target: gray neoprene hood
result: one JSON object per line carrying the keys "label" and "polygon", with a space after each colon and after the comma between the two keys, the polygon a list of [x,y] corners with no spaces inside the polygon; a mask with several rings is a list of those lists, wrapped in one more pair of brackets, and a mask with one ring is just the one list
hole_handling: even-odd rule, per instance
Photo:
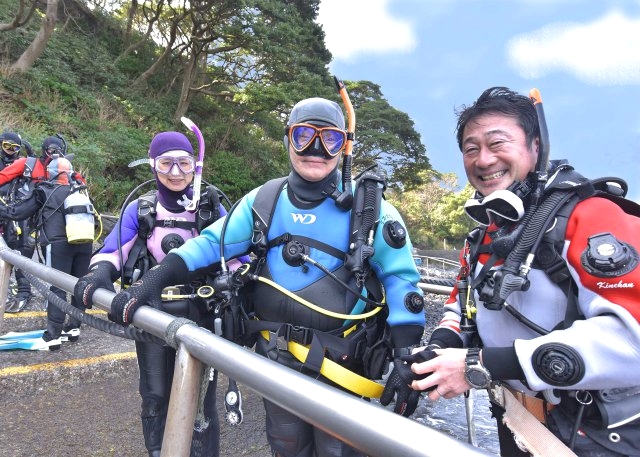
{"label": "gray neoprene hood", "polygon": [[345,122],[344,115],[339,105],[335,102],[322,98],[316,97],[302,100],[295,105],[291,111],[287,125],[315,121],[326,123],[344,130],[345,128]]}

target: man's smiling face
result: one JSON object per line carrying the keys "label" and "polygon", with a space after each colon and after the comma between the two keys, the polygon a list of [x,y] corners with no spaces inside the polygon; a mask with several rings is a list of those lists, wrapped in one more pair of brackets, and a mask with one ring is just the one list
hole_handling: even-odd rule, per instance
{"label": "man's smiling face", "polygon": [[483,195],[487,196],[496,190],[507,189],[514,181],[523,181],[527,176],[529,172],[534,171],[537,159],[538,139],[531,145],[527,144],[524,130],[520,126],[515,118],[496,113],[482,115],[471,121],[465,126],[462,138],[462,150],[464,167],[470,184]]}

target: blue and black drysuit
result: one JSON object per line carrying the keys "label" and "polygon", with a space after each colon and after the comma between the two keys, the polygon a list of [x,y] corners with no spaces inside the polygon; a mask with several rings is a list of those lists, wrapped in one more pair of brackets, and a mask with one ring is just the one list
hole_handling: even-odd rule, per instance
{"label": "blue and black drysuit", "polygon": [[[368,259],[371,270],[383,288],[387,307],[391,342],[394,348],[406,348],[418,344],[422,336],[425,320],[422,308],[414,306],[416,296],[422,304],[422,294],[417,285],[419,278],[412,256],[412,247],[399,214],[394,207],[382,199],[377,227],[373,242],[374,254]],[[348,252],[351,212],[340,210],[332,199],[326,198],[313,203],[299,201],[286,185],[278,197],[268,232],[268,241],[288,233],[302,245],[308,256],[359,291],[363,291],[362,283],[356,284],[353,274],[345,268],[342,253]],[[300,265],[288,263],[283,253],[291,245],[285,244],[272,245],[266,253],[266,264],[259,274],[323,309],[342,314],[359,314],[365,309],[365,301],[337,283],[319,268],[306,262]],[[280,456],[360,456],[359,452],[265,399],[268,440],[274,451]],[[343,328],[345,322],[310,309],[274,288],[262,282],[255,284],[254,310],[258,321],[292,324],[297,327],[327,331]],[[226,258],[232,258],[249,252],[253,246],[252,240],[254,223],[252,207],[259,189],[254,189],[240,201],[236,209],[229,215],[224,240],[224,254]],[[220,242],[223,221],[219,220],[202,231],[201,235],[186,241],[185,245],[171,251],[169,256],[180,256],[190,273],[220,261]],[[275,351],[272,343],[259,336],[255,351],[290,367],[306,372],[302,364],[287,351]]]}

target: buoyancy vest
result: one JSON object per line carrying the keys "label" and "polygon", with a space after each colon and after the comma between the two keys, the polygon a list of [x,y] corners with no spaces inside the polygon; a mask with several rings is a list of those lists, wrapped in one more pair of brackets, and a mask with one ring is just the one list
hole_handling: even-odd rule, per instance
{"label": "buoyancy vest", "polygon": [[[0,186],[0,196],[3,204],[10,204],[25,198],[31,195],[33,189],[33,185],[30,178],[23,177],[21,176],[6,183]],[[0,230],[9,246],[13,247],[23,235],[29,236],[32,232],[29,228],[33,223],[30,218],[22,221],[0,220]],[[7,162],[0,160],[0,171],[15,162]],[[35,158],[30,157],[22,160],[25,162]]]}
{"label": "buoyancy vest", "polygon": [[35,219],[36,224],[34,228],[39,229],[39,241],[41,245],[46,245],[54,242],[67,241],[66,228],[66,223],[63,205],[66,198],[72,191],[71,186],[50,183],[43,181],[37,186],[37,192],[42,192],[44,195],[44,205],[42,206]]}
{"label": "buoyancy vest", "polygon": [[[338,260],[339,267],[331,272],[352,289],[359,290],[364,285],[368,293],[379,301],[383,298],[380,283],[371,272],[368,261],[373,252],[372,245],[382,198],[383,179],[375,173],[367,172],[357,180],[352,211],[342,214],[350,220],[349,233],[343,233],[346,238],[345,251],[315,238],[287,232],[268,238],[272,218],[280,195],[286,183],[286,178],[278,178],[267,182],[259,190],[253,203],[252,209],[254,224],[253,236],[254,252],[259,259],[264,257],[269,249],[283,245],[283,259],[288,265],[305,267],[300,255],[309,253],[309,249],[316,249]],[[336,281],[324,273],[320,273],[318,281],[309,286],[307,291],[310,298],[314,296],[322,297],[323,303],[331,303],[338,307],[332,311],[349,314],[359,298],[342,287],[336,287]],[[341,321],[327,316],[323,317],[314,312],[311,319],[315,324],[314,328],[321,330],[332,330],[340,327]],[[265,287],[260,292],[261,301],[272,303],[281,301],[281,295],[271,287]],[[332,239],[338,238],[342,235],[329,230]],[[319,207],[323,204],[333,206],[332,200],[326,199]],[[327,295],[331,293],[336,295],[332,298]],[[268,270],[264,274],[270,278]],[[283,229],[288,228],[286,223]]]}
{"label": "buoyancy vest", "polygon": [[[555,330],[569,329],[573,323],[584,318],[578,303],[578,293],[586,287],[576,282],[564,257],[570,258],[572,237],[569,223],[579,204],[587,199],[610,200],[632,217],[640,218],[640,205],[625,198],[627,185],[622,179],[609,177],[588,180],[577,173],[567,163],[559,163],[547,185],[542,202],[518,224],[507,225],[495,231],[482,228],[474,230],[468,240],[467,250],[457,287],[460,307],[463,312],[460,324],[464,339],[478,337],[474,319],[465,319],[467,314],[474,315],[475,301],[471,299],[469,307],[464,306],[467,298],[466,288],[460,284],[471,284],[471,298],[475,288],[482,304],[478,306],[478,323],[482,322],[483,343],[490,347],[499,347],[510,338],[495,337],[497,327],[509,325],[503,316],[497,316],[489,321],[486,314],[499,312],[512,315],[534,332],[530,335],[546,335]],[[621,447],[615,451],[627,455],[624,442],[630,438],[637,441],[637,420],[640,415],[640,385],[628,387],[612,387],[608,389],[584,391],[594,400],[585,406],[576,400],[576,391],[563,389],[553,390],[559,397],[559,407],[552,413],[576,418],[580,427],[592,439]],[[632,245],[633,239],[619,239],[604,231],[590,235],[578,261],[585,273],[605,279],[623,276],[637,268],[640,261],[638,250]],[[536,298],[527,302],[516,293],[528,291],[529,268],[531,268],[531,287]],[[566,298],[565,316],[553,316],[554,303],[561,303],[563,293]],[[547,288],[540,276],[544,277],[556,291]],[[629,428],[623,431],[612,429],[628,424]],[[616,441],[608,440],[615,434],[619,437]],[[552,325],[540,325],[544,319]],[[523,302],[535,307],[526,309]],[[546,296],[551,300],[543,299],[545,291],[550,293]],[[568,360],[567,366],[573,366],[574,361]],[[492,269],[503,261],[501,268]],[[545,305],[548,312],[540,311]],[[508,240],[513,234],[515,242]],[[471,282],[474,272],[479,272]],[[617,219],[618,224],[626,219]],[[596,207],[604,206],[595,202]],[[518,332],[520,337],[526,333]]]}
{"label": "buoyancy vest", "polygon": [[[478,256],[483,252],[492,254],[480,273],[472,282],[472,288],[476,289],[488,309],[500,309],[510,292],[516,287],[527,287],[526,277],[517,271],[525,261],[525,257],[531,252],[535,253],[531,267],[544,271],[546,275],[562,289],[569,301],[564,328],[580,317],[577,309],[575,291],[567,264],[562,255],[568,221],[576,205],[584,199],[595,196],[609,199],[618,205],[628,214],[640,217],[640,205],[626,198],[627,184],[622,179],[609,177],[589,180],[580,175],[564,162],[560,162],[557,166],[553,181],[545,191],[545,200],[538,208],[538,215],[527,220],[518,231],[510,232],[519,237],[514,245],[497,236],[489,245],[480,246],[486,229],[477,230],[470,238],[470,256],[471,261],[470,270],[474,271]],[[512,269],[491,271],[491,267],[500,259],[506,257],[505,267],[509,261]],[[623,250],[626,256],[638,256],[630,250]],[[628,262],[628,257],[614,260],[620,264]],[[505,257],[505,246],[512,246]],[[544,202],[552,202],[545,206]]]}
{"label": "buoyancy vest", "polygon": [[[209,185],[202,191],[194,221],[188,221],[167,217],[159,219],[157,209],[157,190],[150,191],[139,197],[137,201],[138,236],[127,258],[122,271],[126,285],[130,285],[143,275],[149,269],[156,265],[158,261],[149,248],[148,242],[155,228],[172,229],[181,229],[193,232],[193,236],[200,233],[203,229],[220,218],[220,192],[214,185]],[[162,245],[157,248],[167,251],[180,246],[185,241],[182,237],[176,234],[169,234],[162,239]]]}
{"label": "buoyancy vest", "polygon": [[36,184],[37,183],[46,180],[46,170],[42,162],[38,160],[38,158],[29,156],[25,160],[22,175],[12,181],[12,193],[14,201],[19,201],[30,197]]}
{"label": "buoyancy vest", "polygon": [[[272,278],[265,260],[268,250],[282,245],[284,261],[290,266],[304,270],[308,268],[300,258],[300,254],[309,254],[310,249],[315,249],[337,260],[337,267],[330,272],[335,278],[330,278],[328,272],[322,272],[318,279],[303,290],[294,292],[303,295],[313,303],[312,296],[325,305],[330,304],[334,307],[328,311],[349,314],[360,297],[353,292],[363,288],[370,298],[379,302],[383,301],[383,294],[380,282],[371,271],[368,260],[373,253],[373,234],[376,229],[384,187],[384,180],[373,172],[364,173],[357,181],[352,211],[341,213],[349,219],[349,233],[345,233],[345,251],[311,237],[287,232],[268,238],[269,231],[277,203],[286,183],[286,178],[280,178],[269,181],[262,186],[255,197],[252,208],[254,227],[252,240],[259,274]],[[253,308],[258,319],[249,321],[245,327],[248,332],[267,332],[293,344],[309,346],[309,351],[304,360],[304,366],[319,373],[325,357],[347,367],[361,371],[368,379],[377,379],[381,373],[391,349],[385,307],[371,318],[361,321],[356,319],[347,322],[317,311],[293,305],[294,300],[288,300],[280,291],[260,283],[253,285]],[[334,239],[342,236],[329,228],[328,232]],[[359,392],[348,385],[333,379],[348,389]],[[328,198],[323,204],[333,206],[333,202]],[[336,285],[336,279],[349,288]],[[275,345],[275,338],[269,343]]]}

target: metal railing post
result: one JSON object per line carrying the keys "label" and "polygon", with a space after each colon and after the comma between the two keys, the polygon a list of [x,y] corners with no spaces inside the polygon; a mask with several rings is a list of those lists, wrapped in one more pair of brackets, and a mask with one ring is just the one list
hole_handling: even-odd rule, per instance
{"label": "metal railing post", "polygon": [[176,354],[174,374],[161,453],[161,457],[189,457],[195,417],[197,411],[199,394],[205,366],[199,360],[191,356],[184,344],[179,344]]}
{"label": "metal railing post", "polygon": [[442,295],[450,295],[453,289],[453,287],[439,285],[426,283],[422,282],[418,282],[418,287],[422,290],[427,293],[432,293]]}
{"label": "metal railing post", "polygon": [[[4,318],[5,308],[7,300],[12,265],[4,260],[0,259],[0,330],[4,322]],[[0,249],[8,249],[4,238],[0,237]]]}

